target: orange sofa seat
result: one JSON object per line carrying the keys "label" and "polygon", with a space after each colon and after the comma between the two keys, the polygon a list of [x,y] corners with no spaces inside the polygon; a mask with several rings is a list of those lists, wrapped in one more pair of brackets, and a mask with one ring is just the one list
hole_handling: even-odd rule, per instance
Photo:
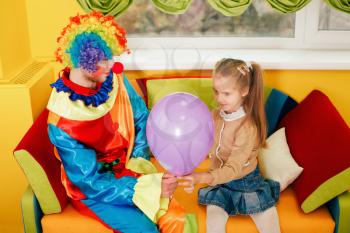
{"label": "orange sofa seat", "polygon": [[[281,230],[284,233],[333,233],[335,224],[327,208],[323,206],[308,214],[303,213],[297,201],[295,194],[291,188],[287,188],[282,194],[277,206],[277,208],[280,220]],[[87,216],[83,216],[70,205],[68,205],[61,213],[57,214],[44,215],[41,221],[42,227],[44,233],[74,233],[78,232],[93,233],[112,233],[113,231],[105,227],[99,222]],[[199,233],[205,233],[206,229],[205,224],[206,220],[205,207],[198,204],[197,201],[197,192],[198,188],[191,194],[185,193],[180,186],[175,193],[174,196],[185,208],[187,212],[196,214],[199,229]],[[227,226],[227,232],[244,233],[258,233],[254,223],[249,216],[233,216],[235,217],[230,217]],[[209,166],[209,160],[205,160],[197,169],[197,171],[203,171]],[[160,170],[162,170],[158,163],[152,160]]]}

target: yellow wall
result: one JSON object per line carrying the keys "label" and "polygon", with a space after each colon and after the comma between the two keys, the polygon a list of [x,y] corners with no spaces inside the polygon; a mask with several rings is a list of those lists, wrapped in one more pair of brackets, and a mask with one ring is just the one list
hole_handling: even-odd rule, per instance
{"label": "yellow wall", "polygon": [[56,39],[59,35],[64,26],[66,26],[69,22],[69,17],[70,17],[79,13],[83,13],[76,0],[61,0],[57,1],[33,0],[26,0],[27,6],[28,21],[31,52],[33,57],[53,57],[56,46]]}
{"label": "yellow wall", "polygon": [[338,71],[332,71],[316,70],[312,71],[290,70],[271,70],[265,72],[265,84],[269,86],[275,87],[283,91],[288,94],[299,102],[309,93],[314,89],[320,90],[327,95],[350,127],[350,92],[349,94],[350,86],[350,70]]}
{"label": "yellow wall", "polygon": [[2,65],[2,60],[0,55],[0,79],[1,81],[4,77]]}
{"label": "yellow wall", "polygon": [[28,30],[27,23],[27,16],[25,4],[25,0],[20,0],[16,1],[1,1],[0,12],[0,81],[9,78],[14,74],[20,70],[31,58],[29,40]]}
{"label": "yellow wall", "polygon": [[[16,74],[20,72],[31,60],[30,47],[27,23],[26,5],[25,0],[19,0],[17,1],[1,1],[0,12],[0,94],[1,117],[0,126],[1,132],[0,141],[0,184],[1,188],[0,197],[0,232],[22,232],[23,228],[20,215],[20,197],[27,183],[21,170],[17,165],[11,153],[12,148],[16,145],[15,138],[20,139],[24,130],[32,123],[32,117],[31,106],[29,100],[29,93],[23,89],[14,89],[9,86],[1,86]],[[23,113],[17,116],[18,121],[14,122],[13,112]],[[16,105],[9,103],[11,95]],[[9,132],[9,124],[14,125],[13,130]],[[10,112],[6,111],[8,105],[13,111]],[[7,100],[7,104],[3,103]]]}
{"label": "yellow wall", "polygon": [[[0,232],[5,233],[16,232],[21,232],[23,227],[22,227],[20,211],[20,198],[25,189],[27,182],[20,168],[12,155],[12,151],[16,145],[18,140],[23,136],[24,132],[32,123],[32,114],[30,100],[30,93],[24,88],[16,88],[0,86],[0,103],[2,108],[0,126],[1,130],[0,139],[0,183],[1,187],[0,198]],[[10,97],[12,100],[9,102]]]}

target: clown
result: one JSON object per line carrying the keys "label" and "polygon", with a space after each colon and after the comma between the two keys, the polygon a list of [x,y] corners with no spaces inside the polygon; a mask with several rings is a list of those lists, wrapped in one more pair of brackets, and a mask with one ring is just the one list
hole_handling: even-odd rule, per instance
{"label": "clown", "polygon": [[57,60],[65,65],[65,69],[61,72],[58,80],[51,85],[53,89],[47,107],[49,111],[48,122],[48,132],[50,140],[55,148],[55,155],[61,162],[61,179],[73,206],[82,213],[91,216],[116,232],[182,232],[186,229],[190,229],[187,225],[191,219],[185,214],[182,207],[176,203],[174,199],[169,200],[177,185],[176,177],[170,174],[158,173],[153,165],[149,160],[149,152],[145,134],[145,126],[148,115],[148,111],[143,101],[134,90],[123,73],[123,66],[119,63],[113,63],[113,57],[128,52],[124,30],[115,23],[113,17],[103,15],[97,12],[93,12],[89,14],[76,16],[70,19],[70,24],[64,28],[58,40],[59,46],[56,52]]}

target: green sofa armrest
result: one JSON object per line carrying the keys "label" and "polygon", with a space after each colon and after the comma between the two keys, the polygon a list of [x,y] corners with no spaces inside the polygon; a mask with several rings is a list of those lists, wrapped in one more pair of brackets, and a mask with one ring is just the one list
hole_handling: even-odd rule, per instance
{"label": "green sofa armrest", "polygon": [[341,194],[327,203],[327,206],[336,224],[335,230],[334,233],[349,233],[350,231],[350,222],[349,224],[350,216],[350,190],[347,191]]}
{"label": "green sofa armrest", "polygon": [[28,186],[22,197],[21,201],[22,219],[25,231],[25,233],[42,233],[41,220],[43,214],[37,199],[30,186]]}

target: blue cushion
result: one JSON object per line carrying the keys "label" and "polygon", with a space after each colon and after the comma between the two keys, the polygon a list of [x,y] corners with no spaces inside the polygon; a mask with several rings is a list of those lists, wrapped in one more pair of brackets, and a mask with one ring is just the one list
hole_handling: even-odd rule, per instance
{"label": "blue cushion", "polygon": [[298,104],[294,99],[278,90],[273,88],[267,97],[265,104],[266,117],[267,121],[268,129],[268,136],[275,132],[279,123],[284,116]]}

